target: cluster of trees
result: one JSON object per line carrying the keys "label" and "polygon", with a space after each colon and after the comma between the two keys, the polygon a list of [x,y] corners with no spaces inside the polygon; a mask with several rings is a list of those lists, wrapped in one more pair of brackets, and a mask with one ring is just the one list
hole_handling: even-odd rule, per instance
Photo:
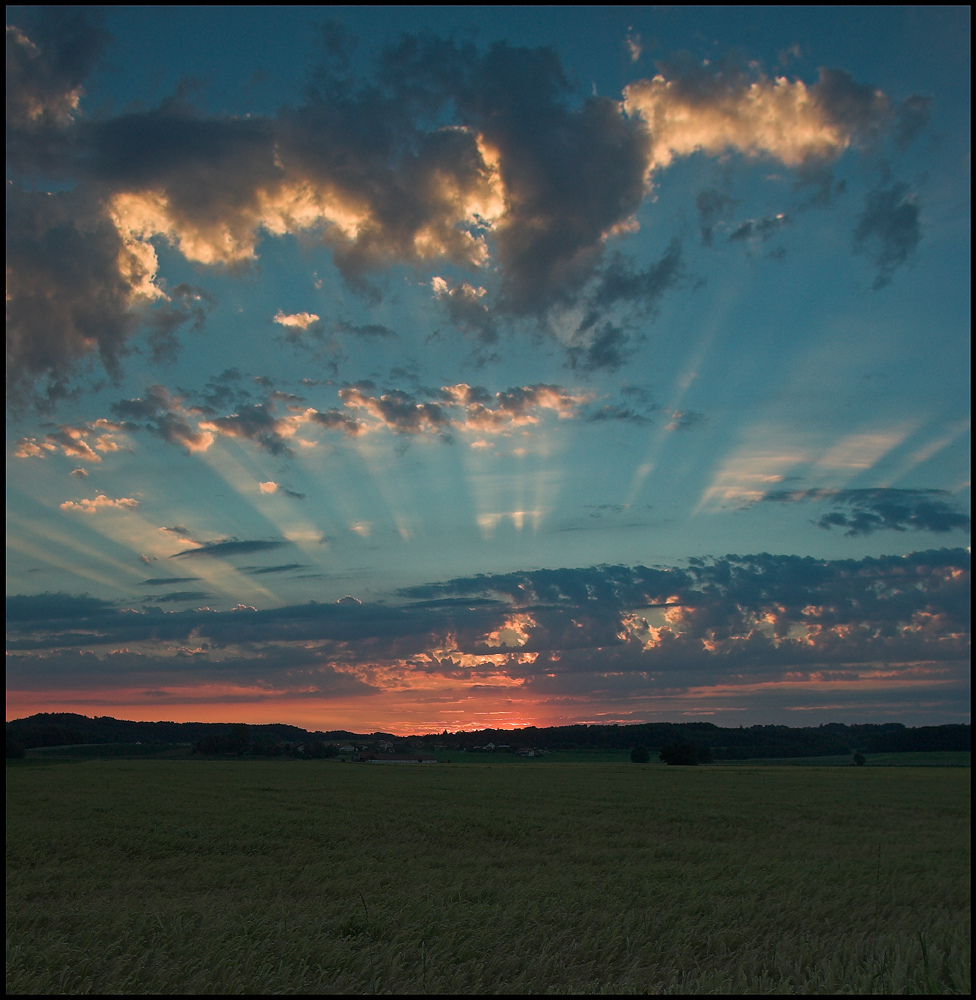
{"label": "cluster of trees", "polygon": [[[714,760],[848,755],[858,750],[872,753],[902,751],[969,750],[971,746],[971,726],[962,724],[912,728],[896,723],[853,725],[836,723],[798,728],[776,725],[727,728],[708,723],[650,723],[624,726],[602,725],[581,725],[515,730],[489,730],[452,734],[449,739],[453,749],[467,749],[488,743],[515,743],[553,750],[568,749],[629,749],[638,746],[662,748],[674,744],[684,744],[710,750]],[[445,740],[446,734],[422,737],[425,745]]]}
{"label": "cluster of trees", "polygon": [[[663,746],[658,754],[659,759],[664,763],[670,765],[694,765],[711,763],[713,758],[711,751],[708,747],[697,747],[689,743],[674,742]],[[631,752],[631,761],[637,763],[648,763],[651,758],[650,750],[639,744]]]}

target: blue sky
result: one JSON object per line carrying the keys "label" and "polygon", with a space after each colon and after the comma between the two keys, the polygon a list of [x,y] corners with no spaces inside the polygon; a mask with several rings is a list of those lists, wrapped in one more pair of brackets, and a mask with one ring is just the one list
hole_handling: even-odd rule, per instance
{"label": "blue sky", "polygon": [[8,718],[39,710],[182,719],[227,718],[398,732],[498,725],[703,718],[719,722],[956,721],[969,718],[970,356],[970,17],[967,9],[306,8],[10,8],[7,14],[7,470]]}

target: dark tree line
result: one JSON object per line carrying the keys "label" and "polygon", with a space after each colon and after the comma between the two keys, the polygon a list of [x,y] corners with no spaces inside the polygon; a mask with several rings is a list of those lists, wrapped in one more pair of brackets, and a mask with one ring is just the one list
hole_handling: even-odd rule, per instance
{"label": "dark tree line", "polygon": [[401,738],[379,733],[363,735],[341,730],[314,733],[284,724],[249,726],[247,749],[239,749],[241,736],[233,736],[234,725],[221,723],[135,722],[105,717],[91,718],[71,713],[44,713],[7,723],[7,737],[23,748],[81,744],[120,743],[181,743],[204,747],[221,746],[220,750],[203,749],[199,752],[271,754],[290,752],[316,754],[315,743],[329,744],[389,740],[399,752],[444,746],[465,751],[492,743],[552,750],[571,749],[631,749],[637,745],[656,751],[673,744],[687,744],[709,750],[715,760],[842,755],[864,752],[968,751],[971,747],[971,726],[963,724],[909,728],[897,723],[853,725],[837,723],[799,729],[778,725],[725,728],[709,723],[654,723],[623,726],[585,725],[431,734]]}

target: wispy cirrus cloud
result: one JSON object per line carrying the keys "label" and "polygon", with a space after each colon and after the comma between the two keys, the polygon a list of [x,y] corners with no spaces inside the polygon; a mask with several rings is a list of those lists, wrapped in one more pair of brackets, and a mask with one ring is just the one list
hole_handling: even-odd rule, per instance
{"label": "wispy cirrus cloud", "polygon": [[285,540],[247,540],[229,539],[221,541],[206,543],[199,543],[196,547],[184,550],[174,554],[171,558],[195,557],[210,557],[223,558],[259,552],[275,550],[292,544]]}
{"label": "wispy cirrus cloud", "polygon": [[891,283],[894,271],[911,259],[921,239],[920,208],[917,198],[910,192],[907,184],[895,183],[887,188],[879,188],[865,196],[865,208],[859,216],[854,233],[854,252],[866,254],[878,268],[872,288],[877,291]]}

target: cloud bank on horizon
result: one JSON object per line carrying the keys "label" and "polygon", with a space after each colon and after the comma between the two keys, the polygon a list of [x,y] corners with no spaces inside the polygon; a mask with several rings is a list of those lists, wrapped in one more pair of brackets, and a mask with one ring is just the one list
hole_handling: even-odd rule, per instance
{"label": "cloud bank on horizon", "polygon": [[[7,28],[7,378],[9,655],[8,706],[229,714],[396,727],[681,716],[703,712],[791,718],[873,716],[953,721],[967,712],[969,475],[968,152],[967,12],[875,15],[877,62],[851,49],[843,31],[813,10],[770,18],[714,13],[709,43],[690,13],[642,11],[640,27],[589,11],[538,12],[535,27],[496,10],[474,36],[459,13],[402,9],[378,32],[363,12],[254,9],[231,25],[217,10],[137,17],[134,9],[9,7]],[[904,62],[922,36],[934,54]],[[300,37],[303,59],[280,58]]]}

